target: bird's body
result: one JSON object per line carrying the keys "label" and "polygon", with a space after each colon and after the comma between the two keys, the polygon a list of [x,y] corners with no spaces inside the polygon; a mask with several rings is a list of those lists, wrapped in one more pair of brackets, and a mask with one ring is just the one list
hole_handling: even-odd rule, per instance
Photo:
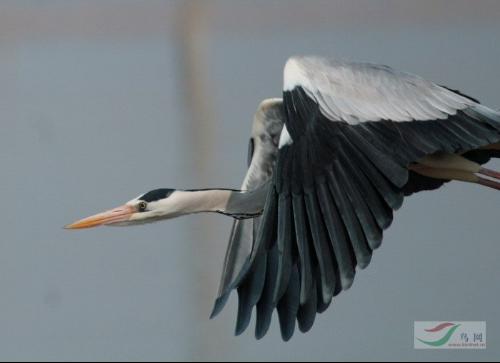
{"label": "bird's body", "polygon": [[368,267],[375,249],[381,245],[383,233],[393,221],[393,212],[401,207],[404,197],[420,191],[437,189],[447,182],[455,180],[479,184],[500,190],[500,174],[482,166],[492,158],[500,157],[500,114],[480,104],[473,98],[410,74],[379,65],[343,62],[316,57],[292,57],[285,66],[283,97],[262,101],[255,116],[249,150],[249,169],[240,190],[216,189],[188,191],[161,189],[147,193],[114,210],[74,223],[68,228],[82,228],[105,224],[126,225],[144,223],[200,212],[217,212],[236,218],[232,231],[224,265],[220,288],[213,315],[220,313],[233,289],[238,290],[239,306],[236,332],[240,334],[247,328],[254,308],[257,312],[256,336],[261,339],[268,330],[274,310],[278,311],[283,338],[287,340],[292,337],[297,321],[302,332],[309,331],[317,313],[325,311],[335,296],[352,285],[357,269]]}

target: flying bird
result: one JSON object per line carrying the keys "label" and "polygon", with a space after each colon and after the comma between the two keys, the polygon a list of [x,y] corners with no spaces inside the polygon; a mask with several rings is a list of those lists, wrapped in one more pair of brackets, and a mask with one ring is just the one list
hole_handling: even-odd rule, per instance
{"label": "flying bird", "polygon": [[249,148],[249,168],[240,189],[207,189],[191,190],[159,189],[148,192],[115,209],[70,224],[65,228],[78,229],[106,225],[134,225],[158,221],[201,212],[215,212],[235,218],[226,254],[220,286],[212,316],[220,313],[233,290],[237,290],[239,302],[235,334],[242,334],[250,324],[252,312],[256,311],[256,336],[259,340],[268,332],[275,309],[278,314],[282,337],[286,341],[292,337],[297,325],[302,332],[310,331],[318,313],[324,312],[339,293],[351,287],[358,269],[364,269],[370,264],[373,253],[381,244],[384,231],[392,224],[394,212],[401,207],[404,198],[418,192],[438,189],[449,181],[466,182],[500,190],[500,173],[483,167],[492,158],[500,158],[500,112],[480,104],[475,98],[416,76],[381,65],[340,61],[311,56],[300,56],[289,58],[284,69],[283,97],[262,101],[255,114]]}

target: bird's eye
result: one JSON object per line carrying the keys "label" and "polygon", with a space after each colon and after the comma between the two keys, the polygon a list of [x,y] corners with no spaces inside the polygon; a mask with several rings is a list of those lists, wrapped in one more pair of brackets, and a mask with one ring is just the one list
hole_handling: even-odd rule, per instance
{"label": "bird's eye", "polygon": [[146,211],[147,207],[147,203],[143,201],[141,201],[138,205],[138,209],[141,213],[142,212]]}

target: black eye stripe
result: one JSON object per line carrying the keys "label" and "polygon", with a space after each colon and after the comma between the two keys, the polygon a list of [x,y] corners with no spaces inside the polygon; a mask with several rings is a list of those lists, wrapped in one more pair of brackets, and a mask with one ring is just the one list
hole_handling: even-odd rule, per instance
{"label": "black eye stripe", "polygon": [[176,190],[172,189],[156,189],[145,194],[139,199],[148,203],[156,201],[167,198],[169,196]]}

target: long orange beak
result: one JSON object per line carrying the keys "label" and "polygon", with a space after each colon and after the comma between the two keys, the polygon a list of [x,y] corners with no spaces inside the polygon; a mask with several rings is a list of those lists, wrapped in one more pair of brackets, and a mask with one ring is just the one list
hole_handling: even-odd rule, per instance
{"label": "long orange beak", "polygon": [[125,222],[129,220],[133,213],[136,213],[135,208],[127,205],[126,205],[101,213],[100,213],[65,226],[65,229],[82,229]]}

